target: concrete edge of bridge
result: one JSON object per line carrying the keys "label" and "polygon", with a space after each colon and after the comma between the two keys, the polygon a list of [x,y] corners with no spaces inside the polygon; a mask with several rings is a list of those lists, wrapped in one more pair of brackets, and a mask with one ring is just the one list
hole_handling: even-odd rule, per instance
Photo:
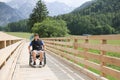
{"label": "concrete edge of bridge", "polygon": [[81,73],[85,74],[86,76],[87,77],[92,79],[90,80],[109,80],[105,78],[100,76],[101,75],[95,74],[95,73],[88,70],[70,61],[56,54],[49,50],[47,50],[47,52],[50,56],[51,55],[56,59],[66,64],[74,69],[75,69]]}

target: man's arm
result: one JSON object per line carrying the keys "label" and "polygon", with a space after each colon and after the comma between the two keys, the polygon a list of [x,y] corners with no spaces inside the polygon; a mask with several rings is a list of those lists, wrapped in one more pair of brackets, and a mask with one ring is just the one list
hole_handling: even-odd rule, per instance
{"label": "man's arm", "polygon": [[46,50],[45,44],[42,40],[42,44],[43,46],[42,45],[43,50]]}
{"label": "man's arm", "polygon": [[46,50],[45,43],[43,46],[43,50]]}
{"label": "man's arm", "polygon": [[28,50],[30,53],[30,47],[32,46],[28,46]]}
{"label": "man's arm", "polygon": [[29,53],[31,50],[30,49],[32,45],[32,41],[28,47],[28,48]]}

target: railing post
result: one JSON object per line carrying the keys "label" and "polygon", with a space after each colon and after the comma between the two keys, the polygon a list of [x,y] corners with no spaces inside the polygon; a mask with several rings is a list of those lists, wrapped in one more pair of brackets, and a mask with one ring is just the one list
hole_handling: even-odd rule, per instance
{"label": "railing post", "polygon": [[12,45],[11,44],[11,40],[7,40],[6,42],[6,46]]}
{"label": "railing post", "polygon": [[7,47],[6,46],[6,40],[2,41],[0,41],[0,49]]}
{"label": "railing post", "polygon": [[11,40],[9,40],[9,45],[11,45]]}
{"label": "railing post", "polygon": [[[74,41],[74,49],[77,50],[78,48],[78,39],[75,38]],[[77,63],[75,59],[75,56],[77,56],[75,52],[74,54],[74,59],[73,59],[75,64],[76,63]]]}
{"label": "railing post", "polygon": [[[68,39],[67,38],[67,42],[70,42],[72,40]],[[69,47],[68,44],[67,47]]]}
{"label": "railing post", "polygon": [[[102,58],[106,53],[106,51],[101,51],[100,55],[101,53],[101,58],[102,60]],[[107,64],[101,60],[101,64],[101,68]],[[100,44],[104,44],[102,45],[107,44],[107,40],[102,40],[102,43]],[[107,75],[103,72],[101,72],[101,76],[105,77]]]}
{"label": "railing post", "polygon": [[67,39],[67,42],[70,42],[70,39]]}
{"label": "railing post", "polygon": [[[84,60],[88,60],[88,58],[86,56],[87,51],[88,53],[88,49],[86,48],[84,48],[84,53],[85,57],[84,55]],[[89,40],[87,39],[85,39],[85,44],[88,44],[89,42]],[[83,66],[87,69],[88,69],[88,66],[86,65]]]}
{"label": "railing post", "polygon": [[4,42],[4,49],[6,46],[6,39]]}
{"label": "railing post", "polygon": [[78,45],[77,42],[78,44],[78,39],[74,39],[74,49],[78,49]]}

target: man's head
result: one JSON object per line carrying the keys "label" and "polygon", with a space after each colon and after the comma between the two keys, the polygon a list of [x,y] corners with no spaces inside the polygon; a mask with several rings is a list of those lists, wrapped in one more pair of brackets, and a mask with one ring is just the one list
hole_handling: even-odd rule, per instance
{"label": "man's head", "polygon": [[36,40],[39,39],[39,34],[35,33],[34,36],[35,41]]}

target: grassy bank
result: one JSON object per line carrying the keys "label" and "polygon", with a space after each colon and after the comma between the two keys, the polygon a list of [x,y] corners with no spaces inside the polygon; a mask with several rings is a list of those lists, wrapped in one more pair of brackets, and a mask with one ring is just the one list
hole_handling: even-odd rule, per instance
{"label": "grassy bank", "polygon": [[32,34],[31,33],[21,32],[6,32],[7,34],[19,37],[24,38],[25,38],[29,39]]}

